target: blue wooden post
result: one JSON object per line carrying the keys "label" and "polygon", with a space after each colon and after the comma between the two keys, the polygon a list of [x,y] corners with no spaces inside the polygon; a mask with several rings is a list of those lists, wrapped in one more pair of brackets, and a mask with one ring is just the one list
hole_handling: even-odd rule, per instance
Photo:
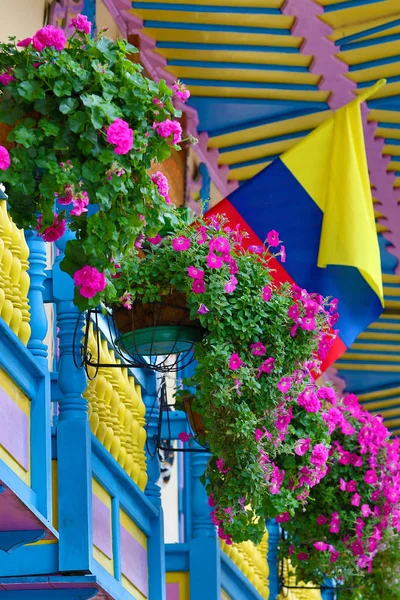
{"label": "blue wooden post", "polygon": [[51,421],[50,408],[51,404],[50,379],[47,360],[47,347],[43,341],[47,332],[47,320],[43,299],[46,262],[46,243],[32,231],[25,231],[25,237],[30,250],[29,265],[30,286],[28,294],[31,316],[31,336],[28,343],[28,347],[43,372],[43,378],[40,384],[37,397],[32,399],[31,408],[31,452],[32,474],[32,486],[38,495],[38,508],[50,523],[52,519],[51,458]]}
{"label": "blue wooden post", "polygon": [[157,433],[158,427],[159,409],[157,399],[157,387],[156,374],[153,372],[148,372],[146,378],[146,390],[143,390],[142,398],[146,406],[146,417],[147,439],[146,447],[148,482],[145,491],[146,495],[156,508],[159,516],[153,519],[151,536],[148,539],[149,596],[149,598],[153,598],[159,600],[166,600],[165,563],[163,511],[161,504],[161,490],[157,483],[160,477],[160,468],[158,452],[154,437]]}
{"label": "blue wooden post", "polygon": [[215,527],[212,523],[210,516],[210,508],[208,504],[206,491],[199,478],[204,474],[210,455],[204,452],[192,452],[191,458],[192,524],[192,538],[190,542],[190,553],[189,557],[190,571],[190,600],[219,600],[221,592],[220,550]]}
{"label": "blue wooden post", "polygon": [[89,572],[92,558],[92,503],[91,434],[88,419],[88,407],[83,395],[86,388],[86,377],[84,369],[76,366],[74,360],[74,351],[78,365],[80,360],[78,339],[74,344],[74,332],[78,320],[78,332],[83,328],[83,317],[73,302],[74,285],[70,276],[60,270],[60,264],[67,239],[66,235],[56,244],[61,252],[53,268],[53,292],[57,307],[57,319],[59,343],[59,365],[58,382],[62,395],[59,402],[59,416],[57,430],[59,535],[59,571],[64,572]]}
{"label": "blue wooden post", "polygon": [[82,14],[86,15],[89,21],[91,21],[93,26],[92,27],[92,34],[96,33],[95,32],[96,26],[96,0],[84,0],[84,6],[82,12]]}
{"label": "blue wooden post", "polygon": [[280,529],[274,518],[266,522],[268,533],[268,555],[269,577],[269,588],[270,594],[269,596],[270,600],[276,600],[280,591],[278,560],[278,546],[280,535]]}
{"label": "blue wooden post", "polygon": [[322,600],[335,600],[336,596],[336,593],[334,587],[334,583],[332,579],[326,578],[325,577],[324,582],[324,583],[321,587],[321,594]]}

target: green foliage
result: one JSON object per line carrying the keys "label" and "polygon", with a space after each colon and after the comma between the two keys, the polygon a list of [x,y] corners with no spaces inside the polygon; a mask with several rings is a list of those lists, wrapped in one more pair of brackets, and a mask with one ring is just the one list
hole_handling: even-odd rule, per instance
{"label": "green foliage", "polygon": [[[171,100],[172,92],[163,80],[157,84],[142,75],[140,66],[128,59],[137,50],[124,40],[112,41],[99,34],[94,38],[76,31],[62,52],[46,47],[39,53],[31,46],[18,50],[14,40],[0,44],[0,72],[10,72],[15,79],[0,89],[0,122],[14,126],[7,139],[14,144],[10,151],[11,167],[0,175],[6,186],[11,215],[20,228],[36,228],[38,215],[43,214],[43,228],[52,225],[56,194],[63,198],[66,184],[77,192],[87,192],[90,200],[89,212],[78,216],[68,215],[69,226],[79,243],[79,252],[68,253],[61,267],[73,276],[74,271],[88,264],[110,277],[114,272],[110,259],[124,255],[141,233],[154,235],[164,226],[167,217],[173,220],[173,212],[150,179],[148,171],[152,164],[170,156],[171,148],[169,140],[162,138],[152,127],[154,122],[179,117],[181,112],[175,110]],[[106,129],[117,117],[125,120],[133,131],[134,138],[132,151],[124,155],[118,155],[107,141]],[[88,307],[90,303],[80,297],[80,308]]]}
{"label": "green foliage", "polygon": [[[307,412],[295,401],[299,393],[312,384],[308,368],[304,363],[312,357],[318,346],[317,337],[326,327],[326,314],[321,310],[317,316],[317,331],[298,330],[294,337],[291,333],[293,322],[287,312],[293,302],[291,288],[287,284],[277,287],[273,285],[267,263],[267,252],[263,258],[243,250],[237,232],[225,231],[223,218],[209,222],[201,218],[189,226],[184,222],[156,246],[144,241],[141,259],[134,251],[121,262],[121,277],[108,286],[105,299],[109,305],[120,303],[123,295],[145,302],[160,301],[174,291],[183,293],[192,319],[197,319],[208,334],[195,347],[197,365],[193,379],[184,384],[197,389],[193,409],[202,415],[207,432],[207,440],[214,456],[207,468],[207,493],[213,496],[222,530],[237,542],[249,539],[259,543],[265,530],[265,519],[286,511],[294,511],[302,502],[298,497],[303,488],[290,489],[289,480],[297,481],[300,465],[309,464],[309,458],[294,454],[295,443],[301,438],[310,438],[311,447],[319,443],[329,444],[329,436],[321,414]],[[270,468],[260,460],[266,456],[285,476],[279,495],[271,491],[266,471]],[[208,268],[207,258],[212,240],[224,240],[228,245],[228,253],[214,252],[225,261],[219,268]],[[192,287],[194,280],[188,273],[189,266],[203,271],[205,288],[200,294]],[[281,437],[275,423],[281,410],[292,414],[286,435]],[[293,376],[292,389],[285,396],[276,385],[283,376]],[[259,367],[268,356],[275,360],[272,373],[259,373]],[[265,347],[265,356],[255,356],[249,346],[260,341]],[[243,364],[235,371],[229,366],[232,354],[238,354]],[[237,289],[228,292],[225,288],[236,269]],[[174,245],[182,237],[190,247],[181,251],[174,250]],[[215,459],[222,459],[228,472],[220,472]],[[264,287],[271,288],[272,294],[268,301],[263,300]],[[255,431],[260,429],[262,440],[256,439]],[[180,403],[184,394],[177,392]],[[165,230],[171,233],[172,225]],[[270,439],[264,431],[271,432]]]}

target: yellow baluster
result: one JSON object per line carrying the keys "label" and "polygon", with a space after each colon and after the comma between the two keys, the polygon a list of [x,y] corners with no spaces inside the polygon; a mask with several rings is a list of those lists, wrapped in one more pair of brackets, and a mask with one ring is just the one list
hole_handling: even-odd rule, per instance
{"label": "yellow baluster", "polygon": [[22,270],[22,265],[20,259],[21,253],[20,242],[21,240],[19,231],[11,219],[11,251],[13,256],[11,270],[10,272],[12,288],[12,300],[14,308],[13,315],[10,324],[11,328],[17,336],[22,322],[22,303],[20,281]]}
{"label": "yellow baluster", "polygon": [[0,202],[0,316],[1,314],[5,299],[5,282],[3,270],[3,258],[5,246],[4,244],[3,237],[4,232],[3,227],[3,217],[2,204],[6,201],[2,200]]}
{"label": "yellow baluster", "polygon": [[21,255],[20,258],[22,269],[20,278],[20,282],[22,306],[22,323],[19,330],[19,337],[26,346],[30,338],[31,330],[30,323],[30,310],[28,298],[28,295],[30,283],[30,278],[28,273],[29,265],[29,248],[25,238],[24,230],[19,230],[20,238]]}
{"label": "yellow baluster", "polygon": [[3,199],[0,203],[0,222],[2,226],[2,237],[4,245],[2,261],[3,271],[3,276],[5,297],[1,311],[1,316],[8,325],[10,325],[14,313],[12,289],[12,281],[10,276],[13,260],[12,253],[10,249],[12,245],[12,240],[11,235],[12,229],[11,222],[7,212],[6,203]]}

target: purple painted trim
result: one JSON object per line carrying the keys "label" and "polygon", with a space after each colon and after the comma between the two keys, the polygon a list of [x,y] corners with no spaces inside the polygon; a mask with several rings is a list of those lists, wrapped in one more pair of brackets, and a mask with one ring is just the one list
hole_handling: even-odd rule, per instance
{"label": "purple painted trim", "polygon": [[180,600],[180,584],[178,583],[167,583],[166,588],[166,600]]}
{"label": "purple painted trim", "polygon": [[73,30],[69,26],[71,23],[71,18],[81,13],[84,7],[84,0],[59,0],[57,1],[53,0],[50,6],[49,24],[56,26],[62,23],[62,27],[67,37],[72,36]]}
{"label": "purple painted trim", "polygon": [[[324,12],[323,7],[312,0],[287,0],[282,9],[283,14],[296,17],[291,31],[293,35],[305,38],[301,48],[302,53],[313,57],[309,72],[322,76],[317,87],[322,90],[332,91],[328,101],[331,109],[335,110],[351,101],[354,97],[357,85],[346,76],[349,70],[348,66],[342,60],[336,56],[338,50],[333,41],[327,38],[332,33],[333,29],[319,18]],[[399,260],[395,271],[400,274],[400,210],[398,202],[398,192],[394,187],[395,176],[390,172],[386,171],[387,165],[391,160],[389,156],[383,156],[384,140],[375,137],[376,123],[367,121],[368,109],[365,105],[363,111],[365,142],[371,183],[374,188],[374,196],[380,203],[381,212],[386,216],[382,219],[387,222],[390,231],[382,234],[393,245],[386,248]]]}
{"label": "purple painted trim", "polygon": [[29,440],[28,417],[8,395],[0,386],[0,443],[23,468],[27,472],[29,469]]}
{"label": "purple painted trim", "polygon": [[120,524],[121,565],[122,572],[137,589],[147,598],[148,596],[148,559],[146,549]]}
{"label": "purple painted trim", "polygon": [[[5,486],[6,488],[4,492],[0,495],[0,531],[26,530],[26,531],[46,529],[46,533],[44,539],[55,539],[55,537],[51,531],[47,529],[43,522],[38,519],[34,514],[10,489]],[[0,485],[5,485],[1,480]]]}
{"label": "purple painted trim", "polygon": [[112,559],[112,546],[111,523],[111,516],[110,509],[94,494],[92,494],[93,533],[93,544],[110,559]]}

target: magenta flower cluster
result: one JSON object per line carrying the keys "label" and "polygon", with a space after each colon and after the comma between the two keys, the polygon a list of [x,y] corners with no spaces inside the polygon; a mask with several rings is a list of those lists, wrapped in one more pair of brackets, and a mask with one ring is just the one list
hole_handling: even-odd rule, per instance
{"label": "magenta flower cluster", "polygon": [[122,119],[118,118],[107,128],[107,142],[115,146],[114,151],[116,154],[123,155],[127,154],[132,149],[133,145],[133,130],[130,128],[128,123]]}
{"label": "magenta flower cluster", "polygon": [[98,293],[104,290],[106,286],[106,279],[104,273],[100,273],[96,268],[87,265],[78,270],[74,274],[74,280],[75,284],[79,289],[81,295],[86,298],[92,298]]}

